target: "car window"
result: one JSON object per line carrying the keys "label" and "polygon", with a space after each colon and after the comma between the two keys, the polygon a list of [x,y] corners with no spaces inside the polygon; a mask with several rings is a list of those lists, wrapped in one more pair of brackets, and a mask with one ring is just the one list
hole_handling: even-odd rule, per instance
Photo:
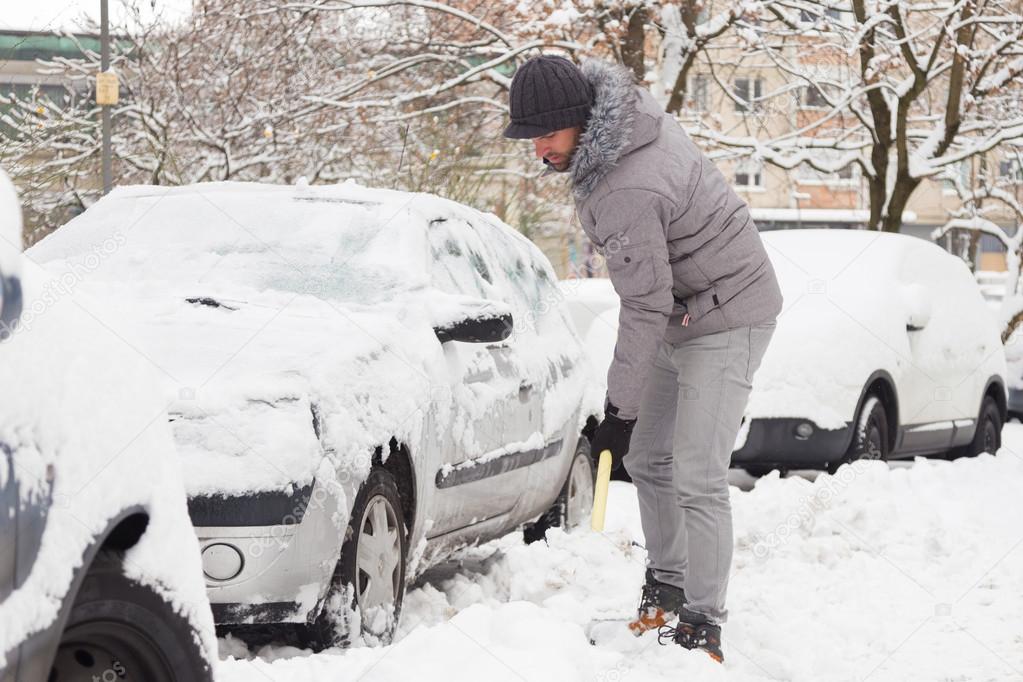
{"label": "car window", "polygon": [[532,244],[506,227],[490,221],[483,214],[467,219],[455,216],[436,218],[429,223],[429,238],[434,258],[433,284],[444,291],[502,301],[511,308],[518,330],[525,333],[538,332],[549,317],[562,317],[562,295],[556,284],[556,277],[550,264]]}
{"label": "car window", "polygon": [[[563,296],[557,285],[557,278],[549,262],[538,249],[524,238],[482,216],[473,226],[484,236],[484,240],[491,253],[490,262],[496,263],[500,270],[495,276],[494,284],[502,290],[503,298],[517,314],[517,318],[531,330],[542,331],[542,326],[554,317],[567,319],[563,304]],[[558,319],[554,324],[565,324],[564,320]]]}
{"label": "car window", "polygon": [[463,220],[456,218],[436,218],[430,221],[428,229],[428,238],[431,250],[433,263],[431,279],[434,286],[449,293],[488,298],[488,285],[492,283],[492,276],[489,268],[477,245],[472,244],[473,240],[472,228]]}

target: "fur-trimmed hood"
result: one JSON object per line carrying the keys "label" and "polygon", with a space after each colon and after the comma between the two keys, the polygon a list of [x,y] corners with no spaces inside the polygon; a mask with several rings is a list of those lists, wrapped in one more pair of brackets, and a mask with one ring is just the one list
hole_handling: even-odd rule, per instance
{"label": "fur-trimmed hood", "polygon": [[569,167],[573,194],[577,202],[586,199],[605,175],[613,168],[624,154],[656,138],[660,110],[648,111],[648,103],[635,83],[632,71],[625,66],[588,58],[582,62],[580,68],[584,76],[594,89],[594,102],[586,128],[580,138]]}

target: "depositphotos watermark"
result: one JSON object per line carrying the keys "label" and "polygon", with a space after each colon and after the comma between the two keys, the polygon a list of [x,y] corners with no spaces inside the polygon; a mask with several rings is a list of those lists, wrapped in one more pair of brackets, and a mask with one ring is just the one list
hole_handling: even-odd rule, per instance
{"label": "depositphotos watermark", "polygon": [[127,243],[127,238],[122,232],[118,231],[93,247],[90,252],[67,262],[67,269],[58,276],[45,282],[39,291],[30,301],[26,299],[20,317],[12,324],[0,323],[0,339],[7,338],[16,333],[30,330],[37,319],[64,297],[70,296],[78,285],[90,274],[98,270],[102,263]]}

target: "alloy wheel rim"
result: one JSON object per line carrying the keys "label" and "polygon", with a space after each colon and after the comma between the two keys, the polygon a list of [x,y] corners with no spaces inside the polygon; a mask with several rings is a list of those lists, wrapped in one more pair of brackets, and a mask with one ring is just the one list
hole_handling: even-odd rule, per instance
{"label": "alloy wheel rim", "polygon": [[592,479],[588,462],[581,457],[577,457],[574,461],[569,481],[566,515],[566,526],[571,527],[581,523],[587,512],[591,509],[593,500]]}
{"label": "alloy wheel rim", "polygon": [[399,592],[401,548],[397,516],[394,508],[386,497],[379,494],[370,500],[366,507],[361,524],[356,561],[356,593],[359,606],[364,613],[372,609],[394,605]]}

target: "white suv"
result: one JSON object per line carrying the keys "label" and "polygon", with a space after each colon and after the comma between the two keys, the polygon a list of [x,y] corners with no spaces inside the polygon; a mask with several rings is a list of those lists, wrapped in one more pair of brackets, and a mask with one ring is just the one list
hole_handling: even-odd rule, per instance
{"label": "white suv", "polygon": [[166,422],[165,409],[147,363],[94,318],[98,310],[91,301],[65,290],[20,255],[21,220],[13,185],[0,171],[0,458],[0,679],[4,682],[50,680],[131,680],[195,682],[210,679],[216,648],[210,609],[203,590],[198,546],[188,519],[179,463]]}

